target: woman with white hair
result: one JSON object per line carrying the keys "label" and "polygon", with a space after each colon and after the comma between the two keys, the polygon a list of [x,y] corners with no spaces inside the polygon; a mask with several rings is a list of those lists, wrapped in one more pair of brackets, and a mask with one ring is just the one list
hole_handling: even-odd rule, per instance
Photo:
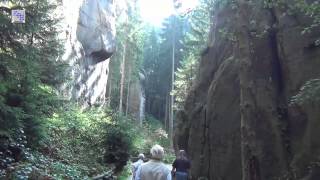
{"label": "woman with white hair", "polygon": [[164,148],[159,145],[154,145],[151,149],[150,151],[151,155],[151,160],[146,163],[142,164],[138,169],[135,178],[135,180],[171,180],[171,175],[170,171],[162,161],[162,160],[164,156]]}

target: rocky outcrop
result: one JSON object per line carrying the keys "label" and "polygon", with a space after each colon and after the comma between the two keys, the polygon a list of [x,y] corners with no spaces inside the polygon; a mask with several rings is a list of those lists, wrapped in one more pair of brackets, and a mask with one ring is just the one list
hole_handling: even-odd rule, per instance
{"label": "rocky outcrop", "polygon": [[65,39],[65,54],[63,55],[63,59],[69,62],[71,68],[70,70],[71,82],[63,86],[62,89],[65,95],[85,106],[90,106],[96,104],[103,104],[105,99],[106,86],[108,77],[108,73],[109,59],[115,50],[115,27],[114,6],[113,1],[105,0],[63,0],[61,6],[61,10],[63,18],[62,26],[64,29],[61,38]]}
{"label": "rocky outcrop", "polygon": [[320,142],[316,140],[319,135],[319,127],[320,107],[316,104],[309,104],[289,106],[289,99],[298,92],[300,87],[307,81],[320,76],[320,47],[311,46],[320,36],[320,29],[313,28],[310,33],[302,34],[303,28],[309,26],[313,21],[300,13],[288,13],[289,4],[267,8],[262,1],[246,1],[238,0],[216,11],[210,36],[209,47],[203,53],[197,83],[189,94],[183,111],[177,113],[177,121],[174,141],[176,149],[186,149],[192,162],[191,175],[193,180],[202,177],[212,180],[233,180],[237,179],[248,180],[297,179],[319,179],[320,175],[319,161],[320,151]]}
{"label": "rocky outcrop", "polygon": [[132,82],[130,86],[129,96],[128,103],[128,110],[131,116],[132,116],[137,120],[139,121],[138,124],[142,125],[142,122],[145,116],[145,89],[144,84],[145,78],[144,74],[140,73],[139,74],[139,79],[135,81]]}

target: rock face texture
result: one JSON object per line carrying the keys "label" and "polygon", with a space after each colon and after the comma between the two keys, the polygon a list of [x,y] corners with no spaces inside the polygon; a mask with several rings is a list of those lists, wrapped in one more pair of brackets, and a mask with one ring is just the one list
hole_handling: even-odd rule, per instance
{"label": "rock face texture", "polygon": [[106,86],[108,77],[109,58],[115,50],[115,27],[114,6],[113,1],[109,0],[62,0],[61,11],[63,14],[63,21],[62,26],[64,30],[62,33],[62,38],[66,40],[65,47],[66,52],[63,56],[64,60],[68,61],[71,67],[70,72],[71,83],[67,84],[62,88],[65,95],[85,106],[90,106],[96,104],[103,104],[105,99]]}
{"label": "rock face texture", "polygon": [[133,82],[130,86],[128,109],[129,113],[138,120],[139,120],[138,124],[142,125],[142,120],[144,119],[145,113],[145,89],[144,84],[145,78],[144,74],[140,73],[139,74],[139,79]]}
{"label": "rock face texture", "polygon": [[174,141],[176,149],[186,149],[192,162],[191,173],[192,179],[197,179],[201,177],[211,180],[256,180],[295,179],[314,180],[320,178],[319,158],[320,154],[320,141],[316,139],[320,136],[320,120],[320,108],[318,104],[289,105],[290,98],[296,95],[302,85],[308,80],[320,77],[320,46],[314,46],[316,39],[320,39],[320,28],[313,28],[310,33],[302,34],[303,28],[312,25],[312,20],[298,12],[291,14],[287,11],[291,1],[283,6],[266,8],[262,1],[247,1],[237,0],[231,4],[219,9],[215,13],[208,47],[203,53],[197,83],[189,94],[183,111],[177,113],[177,118]]}

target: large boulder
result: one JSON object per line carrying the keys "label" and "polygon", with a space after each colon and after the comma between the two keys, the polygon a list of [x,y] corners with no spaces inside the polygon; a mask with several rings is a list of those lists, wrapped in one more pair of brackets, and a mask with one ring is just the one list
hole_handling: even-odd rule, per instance
{"label": "large boulder", "polygon": [[197,83],[189,94],[183,111],[177,113],[177,122],[174,140],[176,149],[186,149],[192,162],[191,175],[193,180],[202,177],[212,180],[232,180],[236,179],[249,180],[295,179],[319,179],[319,172],[320,142],[316,140],[319,135],[319,127],[320,107],[316,104],[307,103],[302,105],[289,106],[290,98],[298,93],[301,86],[308,80],[320,77],[320,46],[313,46],[319,37],[320,29],[312,28],[310,33],[302,34],[303,28],[311,25],[312,21],[300,12],[288,13],[288,9],[283,7],[291,7],[289,1],[283,6],[267,8],[262,1],[247,1],[237,0],[215,12],[208,48],[202,56]]}
{"label": "large boulder", "polygon": [[115,27],[114,6],[113,1],[105,0],[63,0],[61,6],[61,10],[63,18],[62,24],[61,24],[64,29],[61,36],[65,41],[65,53],[62,58],[70,63],[70,68],[71,82],[63,86],[62,89],[66,96],[76,101],[85,106],[90,106],[96,104],[103,104],[105,100],[106,84],[107,84],[108,74],[109,59],[115,50]]}

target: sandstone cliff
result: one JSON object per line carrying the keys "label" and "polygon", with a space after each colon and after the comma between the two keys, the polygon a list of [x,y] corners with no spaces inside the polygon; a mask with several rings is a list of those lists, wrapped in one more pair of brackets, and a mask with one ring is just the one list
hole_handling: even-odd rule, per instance
{"label": "sandstone cliff", "polygon": [[289,99],[295,95],[306,81],[320,76],[320,47],[313,46],[316,40],[320,38],[320,28],[313,28],[310,33],[302,34],[303,29],[311,24],[312,20],[306,17],[301,13],[288,13],[289,1],[283,6],[267,8],[262,1],[246,1],[238,0],[215,11],[208,49],[204,51],[201,61],[197,83],[189,94],[184,110],[177,114],[177,121],[174,141],[176,149],[186,149],[192,162],[191,174],[194,180],[201,177],[211,180],[261,180],[284,179],[320,179],[319,161],[320,153],[320,143],[317,139],[320,135],[319,131],[320,125],[320,105],[312,104],[289,106]]}
{"label": "sandstone cliff", "polygon": [[114,6],[113,1],[105,0],[63,0],[61,4],[61,9],[63,20],[61,25],[63,29],[61,37],[65,40],[65,47],[66,52],[63,56],[64,60],[68,61],[71,67],[70,72],[71,70],[70,76],[71,82],[63,86],[62,89],[65,95],[85,106],[90,106],[96,104],[103,104],[105,100],[106,87],[108,76],[109,57],[112,55],[115,50],[115,27]]}
{"label": "sandstone cliff", "polygon": [[128,100],[128,110],[129,114],[137,120],[139,121],[137,123],[142,126],[142,122],[145,116],[145,89],[144,84],[145,78],[144,74],[140,73],[139,74],[139,79],[132,82],[130,86],[130,88]]}

